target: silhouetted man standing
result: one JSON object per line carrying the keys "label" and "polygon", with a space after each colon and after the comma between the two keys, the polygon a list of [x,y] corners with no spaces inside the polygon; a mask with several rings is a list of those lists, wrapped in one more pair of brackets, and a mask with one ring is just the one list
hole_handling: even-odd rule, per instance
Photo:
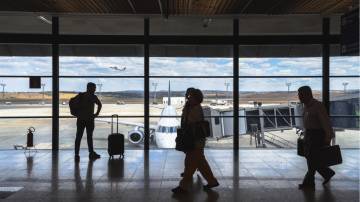
{"label": "silhouetted man standing", "polygon": [[299,189],[310,188],[315,188],[315,181],[314,177],[317,170],[324,179],[323,186],[336,174],[333,170],[328,167],[316,167],[314,163],[319,160],[314,157],[317,151],[322,147],[330,145],[331,139],[333,136],[333,131],[330,120],[324,105],[313,97],[311,88],[308,86],[303,86],[298,89],[298,95],[300,102],[304,104],[304,109],[303,120],[305,132],[305,157],[307,161],[308,170],[305,176],[302,184],[299,184]]}
{"label": "silhouetted man standing", "polygon": [[[89,159],[95,159],[100,158],[100,155],[94,152],[93,145],[93,133],[95,126],[94,120],[99,114],[101,110],[102,106],[101,102],[95,94],[96,89],[96,85],[90,81],[87,85],[87,91],[79,94],[80,98],[80,103],[79,114],[77,117],[77,129],[75,143],[75,160],[78,161],[80,160],[79,152],[81,140],[85,128],[86,128],[88,148],[89,152]],[[97,106],[97,111],[94,115],[94,111],[95,103]]]}

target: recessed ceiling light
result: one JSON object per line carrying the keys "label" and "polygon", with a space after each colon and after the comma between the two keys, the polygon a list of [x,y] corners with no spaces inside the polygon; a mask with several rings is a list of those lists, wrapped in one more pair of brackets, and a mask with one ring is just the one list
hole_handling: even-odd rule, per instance
{"label": "recessed ceiling light", "polygon": [[46,17],[42,16],[38,16],[39,19],[44,22],[48,24],[52,24],[52,21],[47,19]]}

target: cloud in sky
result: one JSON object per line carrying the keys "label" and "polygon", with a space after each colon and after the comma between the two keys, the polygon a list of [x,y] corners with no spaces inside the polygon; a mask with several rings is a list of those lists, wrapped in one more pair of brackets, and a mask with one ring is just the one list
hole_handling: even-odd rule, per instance
{"label": "cloud in sky", "polygon": [[[140,57],[60,57],[60,75],[91,76],[91,75],[102,76],[110,75],[133,76],[143,76],[144,70],[143,71],[144,60]],[[190,58],[152,57],[150,60],[150,76],[232,76],[233,70],[232,58]],[[239,58],[239,73],[243,76],[321,76],[322,71],[321,68],[322,63],[321,58]],[[50,57],[0,57],[0,75],[46,75],[51,76],[51,66],[52,62]],[[108,91],[137,90],[143,90],[144,83],[142,78],[119,78],[115,79],[101,78],[62,78],[60,81],[60,90],[73,91],[83,91],[88,81],[103,84],[102,91]],[[302,85],[309,85],[316,89],[321,89],[321,78],[271,79],[272,78],[256,79],[246,79],[240,78],[240,90],[245,91],[287,91],[286,82],[292,82],[291,90],[293,90]],[[171,80],[172,90],[184,90],[188,87],[192,86],[206,90],[225,90],[225,82],[233,83],[231,78],[177,78]],[[331,75],[360,75],[359,57],[332,57],[330,62],[331,68]],[[37,91],[28,89],[28,78],[0,78],[0,82],[7,84],[6,91]],[[359,78],[337,78],[331,80],[331,89],[336,90],[343,90],[342,82],[349,82],[348,89],[359,89]],[[169,78],[151,78],[150,83],[154,82],[159,83],[157,90],[167,90]],[[51,79],[42,79],[46,86],[46,91],[51,90]],[[126,67],[126,71],[119,71],[112,68],[109,68],[115,66],[119,68]]]}

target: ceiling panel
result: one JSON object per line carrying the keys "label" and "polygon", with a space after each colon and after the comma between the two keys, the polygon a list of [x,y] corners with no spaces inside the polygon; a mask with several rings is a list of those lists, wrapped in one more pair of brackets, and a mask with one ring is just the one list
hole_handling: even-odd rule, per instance
{"label": "ceiling panel", "polygon": [[[119,14],[156,14],[167,13],[170,15],[201,15],[205,16],[235,14],[321,14],[342,13],[348,11],[351,6],[354,6],[354,0],[0,0],[0,11],[35,12],[49,12],[72,13]],[[358,7],[358,2],[356,6]]]}

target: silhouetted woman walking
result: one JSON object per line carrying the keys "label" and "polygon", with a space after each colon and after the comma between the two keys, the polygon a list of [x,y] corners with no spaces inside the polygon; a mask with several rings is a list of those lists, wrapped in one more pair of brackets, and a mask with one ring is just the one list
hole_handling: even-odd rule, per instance
{"label": "silhouetted woman walking", "polygon": [[[197,136],[197,134],[191,133],[193,136],[193,148],[185,152],[186,155],[185,160],[185,167],[183,175],[183,179],[180,181],[179,186],[171,190],[175,193],[183,193],[187,192],[189,186],[191,185],[194,172],[198,169],[204,178],[207,180],[208,184],[204,186],[204,190],[210,189],[219,185],[218,181],[214,176],[210,167],[206,159],[204,154],[204,150],[206,138]],[[198,89],[192,89],[188,92],[188,100],[184,107],[182,117],[182,127],[190,128],[186,131],[195,131],[190,129],[196,124],[198,124],[204,120],[203,110],[202,109],[201,104],[203,100],[203,96],[202,92]]]}

